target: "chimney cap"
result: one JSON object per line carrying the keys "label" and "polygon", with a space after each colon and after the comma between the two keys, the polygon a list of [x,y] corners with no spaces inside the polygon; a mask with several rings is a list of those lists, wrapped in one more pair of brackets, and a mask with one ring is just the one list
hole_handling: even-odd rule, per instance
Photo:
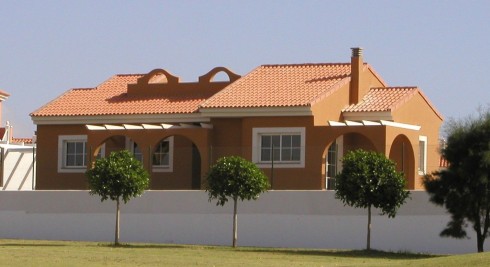
{"label": "chimney cap", "polygon": [[361,57],[362,55],[363,48],[359,47],[353,47],[355,48],[351,48],[352,52],[352,57]]}

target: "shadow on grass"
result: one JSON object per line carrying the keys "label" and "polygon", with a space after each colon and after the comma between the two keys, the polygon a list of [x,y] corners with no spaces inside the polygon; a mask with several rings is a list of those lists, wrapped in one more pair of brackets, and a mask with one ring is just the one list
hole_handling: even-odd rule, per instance
{"label": "shadow on grass", "polygon": [[10,243],[4,244],[0,243],[0,247],[39,247],[63,247],[68,245],[60,244],[55,244],[37,243],[36,244],[30,243]]}
{"label": "shadow on grass", "polygon": [[96,246],[103,247],[113,248],[130,249],[170,249],[183,248],[181,249],[188,248],[192,248],[195,246],[183,245],[177,245],[157,244],[131,244],[123,243],[116,245],[113,243],[100,243]]}
{"label": "shadow on grass", "polygon": [[435,255],[414,253],[400,252],[388,252],[376,250],[369,250],[371,251],[363,250],[306,250],[284,249],[248,249],[247,248],[235,250],[238,252],[252,252],[256,253],[261,252],[290,255],[322,256],[335,257],[358,258],[370,258],[374,259],[378,258],[395,260],[397,259],[401,260],[412,259],[422,259],[440,257],[444,255]]}
{"label": "shadow on grass", "polygon": [[154,244],[120,244],[116,246],[112,243],[107,243],[103,244],[98,244],[98,246],[126,249],[179,249],[202,250],[221,250],[239,253],[268,253],[289,255],[322,256],[334,257],[357,258],[387,259],[396,260],[421,259],[441,257],[446,255],[437,255],[403,252],[388,252],[376,250],[325,250],[317,249],[319,250],[276,248],[264,248],[242,247],[234,248],[227,246],[186,245]]}

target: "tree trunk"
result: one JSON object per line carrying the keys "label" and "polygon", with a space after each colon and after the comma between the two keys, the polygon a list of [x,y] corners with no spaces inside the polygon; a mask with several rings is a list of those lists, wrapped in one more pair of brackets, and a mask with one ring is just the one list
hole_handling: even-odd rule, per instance
{"label": "tree trunk", "polygon": [[119,198],[117,198],[116,203],[116,217],[115,234],[115,239],[114,243],[117,247],[119,244],[119,231],[120,223],[119,225],[120,215],[120,203]]}
{"label": "tree trunk", "polygon": [[234,198],[234,204],[233,221],[233,248],[236,248],[237,246],[237,198]]}
{"label": "tree trunk", "polygon": [[370,248],[371,230],[371,207],[369,204],[368,209],[368,217],[367,234],[367,248],[366,248],[369,252]]}
{"label": "tree trunk", "polygon": [[[477,237],[477,247],[478,253],[482,252],[484,251],[483,244],[484,246],[484,241],[486,237],[484,233],[486,233],[486,231],[484,230],[482,230],[481,220],[482,220],[481,216],[482,216],[480,212],[480,208],[478,208],[478,217],[477,217],[473,226],[474,231],[475,230]],[[485,222],[483,222],[483,226],[485,227]]]}
{"label": "tree trunk", "polygon": [[477,232],[476,230],[477,234],[477,247],[478,253],[484,252],[484,246],[485,236],[483,236],[483,233],[482,235],[480,228]]}

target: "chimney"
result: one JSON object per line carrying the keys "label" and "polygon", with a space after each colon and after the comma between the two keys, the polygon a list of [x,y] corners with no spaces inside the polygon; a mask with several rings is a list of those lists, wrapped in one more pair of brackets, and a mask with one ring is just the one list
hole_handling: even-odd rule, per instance
{"label": "chimney", "polygon": [[360,94],[361,76],[363,67],[362,48],[357,47],[355,48],[351,48],[352,52],[351,63],[351,76],[349,96],[349,104],[357,104],[360,100]]}

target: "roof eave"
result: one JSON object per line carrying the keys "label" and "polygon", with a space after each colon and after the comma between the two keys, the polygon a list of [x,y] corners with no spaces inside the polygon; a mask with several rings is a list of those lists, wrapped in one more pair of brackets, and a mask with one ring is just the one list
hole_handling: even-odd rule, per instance
{"label": "roof eave", "polygon": [[391,112],[389,111],[379,111],[353,112],[345,111],[341,113],[345,121],[346,120],[359,121],[366,120],[370,121],[375,120],[380,120],[393,121],[393,117]]}
{"label": "roof eave", "polygon": [[280,117],[289,116],[312,116],[313,114],[310,106],[295,106],[293,107],[263,107],[229,108],[201,108],[200,112],[203,116],[211,118],[224,117],[259,117],[282,116]]}
{"label": "roof eave", "polygon": [[31,116],[31,117],[35,125],[64,125],[97,124],[124,123],[162,123],[166,122],[170,123],[191,122],[208,122],[210,121],[209,117],[205,117],[198,113],[194,113],[190,114],[151,114],[129,115],[109,115],[87,116]]}

